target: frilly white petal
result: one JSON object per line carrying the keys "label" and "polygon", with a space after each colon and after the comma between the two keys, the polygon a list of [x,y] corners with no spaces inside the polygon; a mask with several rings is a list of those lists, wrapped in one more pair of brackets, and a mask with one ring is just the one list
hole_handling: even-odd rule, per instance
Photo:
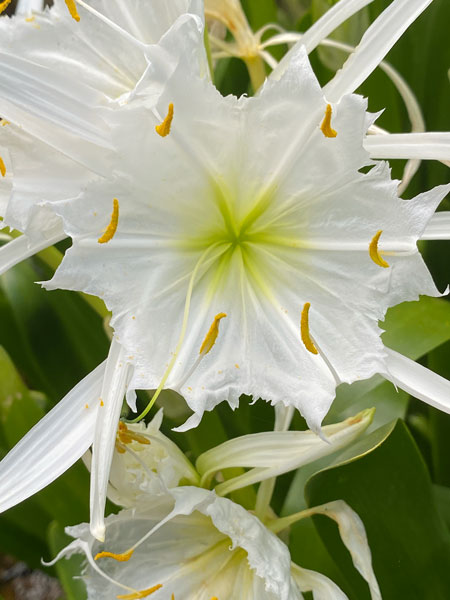
{"label": "frilly white petal", "polygon": [[80,458],[93,442],[97,410],[105,367],[105,363],[102,363],[76,386],[44,417],[31,429],[0,463],[0,477],[7,485],[2,486],[0,497],[0,511],[4,511],[29,497],[43,488],[59,476]]}
{"label": "frilly white petal", "polygon": [[440,376],[432,371],[392,349],[386,348],[387,356],[387,373],[383,375],[394,384],[413,396],[444,412],[450,413],[450,381]]}

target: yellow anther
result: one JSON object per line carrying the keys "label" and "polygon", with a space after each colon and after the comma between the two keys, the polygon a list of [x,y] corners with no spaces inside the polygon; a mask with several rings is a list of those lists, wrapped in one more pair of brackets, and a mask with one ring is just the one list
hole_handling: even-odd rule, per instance
{"label": "yellow anther", "polygon": [[227,314],[222,312],[216,315],[206,336],[200,348],[199,355],[206,355],[212,348],[216,340],[219,333],[219,324],[221,319],[227,316]]}
{"label": "yellow anther", "polygon": [[6,9],[8,7],[12,0],[2,0],[4,1],[0,2],[0,14],[2,14]]}
{"label": "yellow anther", "polygon": [[65,0],[65,2],[70,13],[70,14],[74,20],[78,22],[80,21],[80,17],[77,11],[75,0]]}
{"label": "yellow anther", "polygon": [[371,241],[369,245],[369,254],[371,259],[378,265],[384,268],[388,268],[390,265],[382,258],[380,253],[378,249],[378,244],[380,237],[382,233],[382,230],[379,230],[374,236]]}
{"label": "yellow anther", "polygon": [[320,127],[324,135],[329,138],[334,138],[337,136],[337,132],[331,127],[332,108],[329,103],[326,108],[325,116],[322,122]]}
{"label": "yellow anther", "polygon": [[0,159],[0,172],[3,178],[4,177],[6,176],[6,168],[3,160],[1,156]]}
{"label": "yellow anther", "polygon": [[119,440],[122,444],[128,444],[134,441],[138,442],[145,445],[149,445],[151,444],[150,440],[143,436],[139,434],[129,430],[126,424],[121,421],[120,420],[118,429],[117,436]]}
{"label": "yellow anther", "polygon": [[139,600],[148,596],[152,594],[161,588],[162,584],[157,585],[152,587],[145,590],[139,591],[134,592],[130,594],[120,595],[116,596],[118,600]]}
{"label": "yellow anther", "polygon": [[112,558],[117,561],[122,562],[126,562],[130,559],[134,552],[134,550],[132,549],[120,554],[104,551],[99,553],[98,552],[94,558],[95,562],[96,561],[101,558]]}
{"label": "yellow anther", "polygon": [[103,234],[99,239],[98,237],[98,243],[102,243],[101,244],[109,242],[115,234],[117,229],[119,217],[119,202],[115,197],[113,200],[113,210],[110,222]]}
{"label": "yellow anther", "polygon": [[308,351],[314,354],[318,354],[318,351],[310,337],[309,328],[309,315],[310,303],[308,302],[304,304],[304,306],[301,315],[301,338],[305,346]]}
{"label": "yellow anther", "polygon": [[5,119],[1,119],[0,121],[0,125],[3,127],[10,124],[10,122]]}
{"label": "yellow anther", "polygon": [[171,102],[168,107],[168,111],[167,115],[164,120],[160,124],[155,127],[156,132],[162,137],[166,137],[170,132],[172,122],[174,113],[174,106]]}

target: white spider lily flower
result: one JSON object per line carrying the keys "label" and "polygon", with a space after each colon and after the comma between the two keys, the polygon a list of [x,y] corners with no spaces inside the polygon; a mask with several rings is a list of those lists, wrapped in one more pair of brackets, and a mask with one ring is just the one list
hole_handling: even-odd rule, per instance
{"label": "white spider lily flower", "polygon": [[248,472],[218,484],[215,489],[218,494],[225,495],[239,488],[272,478],[300,467],[332,453],[350,444],[365,431],[372,421],[375,409],[368,409],[337,424],[323,426],[322,431],[325,441],[311,431],[277,431],[246,435],[225,442],[203,453],[196,461],[196,468],[201,477],[202,485],[208,486],[215,474],[224,469],[232,467],[240,467],[251,468]]}
{"label": "white spider lily flower", "polygon": [[[239,505],[204,489],[192,487],[181,487],[172,490],[171,494],[147,499],[130,510],[108,517],[105,544],[101,546],[91,535],[87,524],[66,529],[69,534],[77,539],[61,552],[52,563],[75,552],[85,552],[88,561],[84,576],[89,599],[104,600],[114,597],[130,600],[151,596],[161,600],[211,600],[215,598],[226,600],[241,598],[248,600],[301,600],[301,591],[311,591],[324,600],[346,599],[345,594],[331,581],[322,575],[302,569],[291,562],[288,547],[256,517]],[[338,521],[343,541],[351,553],[357,568],[368,582],[373,600],[381,598],[371,564],[371,557],[363,525],[355,513],[344,502],[334,502],[317,509]]]}
{"label": "white spider lily flower", "polygon": [[116,439],[115,448],[109,478],[108,497],[116,504],[123,507],[132,507],[136,505],[137,498],[143,494],[156,495],[180,485],[197,485],[200,479],[196,470],[177,445],[159,431],[164,416],[161,408],[148,425],[142,422],[137,424],[126,424],[120,420]]}
{"label": "white spider lily flower", "polygon": [[[235,408],[242,393],[298,408],[316,432],[333,399],[337,385],[389,372],[389,357],[381,341],[379,325],[389,307],[406,300],[416,300],[420,294],[440,296],[416,246],[449,186],[441,186],[407,201],[397,197],[397,183],[391,180],[387,162],[374,162],[364,147],[366,132],[373,121],[362,98],[351,93],[378,63],[409,22],[423,10],[428,2],[395,0],[369,29],[353,55],[326,88],[327,98],[312,72],[303,45],[296,46],[281,74],[268,80],[256,98],[222,98],[208,80],[191,67],[202,43],[202,33],[193,27],[178,69],[168,74],[163,62],[152,62],[151,81],[161,81],[162,92],[154,106],[145,106],[146,77],[138,85],[136,101],[111,115],[116,158],[111,158],[110,177],[87,184],[80,197],[54,205],[74,243],[47,288],[75,289],[100,296],[114,314],[111,323],[127,353],[136,358],[131,388],[157,389],[170,388],[180,392],[195,413],[183,427],[196,426],[204,413],[225,399]],[[383,26],[390,35],[376,36]],[[398,143],[400,156],[406,139]],[[441,402],[450,411],[448,399]]]}
{"label": "white spider lily flower", "polygon": [[125,102],[149,65],[150,57],[155,45],[173,29],[180,27],[173,39],[183,34],[182,24],[189,14],[202,15],[201,0],[152,1],[134,0],[125,3],[121,0],[94,0],[89,4],[56,0],[52,8],[39,12],[42,1],[26,0],[18,5],[18,15],[12,18],[0,17],[0,30],[2,74],[0,81],[0,113],[4,118],[0,132],[0,165],[5,172],[0,190],[0,208],[5,224],[26,234],[0,249],[0,274],[22,260],[66,237],[59,219],[41,202],[74,197],[83,189],[86,180],[108,171],[103,158],[109,147],[109,133],[103,115],[95,109]]}

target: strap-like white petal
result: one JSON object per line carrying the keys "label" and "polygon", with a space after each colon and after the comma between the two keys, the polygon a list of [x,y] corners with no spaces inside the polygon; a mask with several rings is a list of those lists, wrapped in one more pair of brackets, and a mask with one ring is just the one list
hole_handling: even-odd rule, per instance
{"label": "strap-like white petal", "polygon": [[435,213],[431,218],[425,229],[424,233],[420,236],[422,240],[450,240],[450,211],[442,211],[444,212]]}
{"label": "strap-like white petal", "polygon": [[307,569],[301,567],[295,564],[292,564],[291,572],[295,582],[299,588],[301,592],[305,592],[312,591],[314,600],[348,600],[347,595],[331,580],[323,574]]}
{"label": "strap-like white petal", "polygon": [[217,493],[224,495],[234,490],[298,468],[303,465],[334,452],[338,449],[344,447],[353,441],[366,430],[372,420],[374,410],[367,410],[338,424],[325,426],[322,430],[327,441],[323,440],[310,430],[298,432],[293,431],[273,432],[246,435],[226,442],[202,454],[197,460],[196,467],[199,472],[206,480],[217,471],[231,467],[252,467],[250,471],[244,474],[218,485],[216,489]]}
{"label": "strap-like white petal", "polygon": [[320,43],[324,39],[333,31],[354,14],[374,0],[340,0],[319,19],[302,35],[301,39],[283,58],[271,74],[269,78],[279,79],[285,71],[289,62],[296,51],[297,45],[302,43],[306,48],[309,55]]}
{"label": "strap-like white petal", "polygon": [[66,238],[66,236],[61,227],[57,227],[54,231],[49,234],[49,238],[31,242],[27,236],[23,235],[18,238],[12,240],[0,248],[0,275],[4,273],[11,268],[20,262],[30,257],[44,249],[53,245]]}
{"label": "strap-like white petal", "polygon": [[424,133],[412,133],[380,135],[371,135],[367,136],[364,142],[364,146],[372,158],[398,158],[409,159],[413,158],[429,160],[450,160],[450,133],[446,132],[426,132]]}
{"label": "strap-like white petal", "polygon": [[388,372],[384,376],[397,386],[413,396],[446,413],[450,413],[450,381],[442,377],[425,367],[397,352],[386,347],[387,358],[386,360]]}
{"label": "strap-like white petal", "polygon": [[341,538],[343,542],[351,554],[354,566],[368,583],[372,600],[381,600],[381,594],[372,565],[372,559],[369,545],[364,525],[357,513],[347,504],[341,500],[337,500],[312,508],[311,511],[317,514],[322,514],[334,520],[338,525]]}
{"label": "strap-like white petal", "polygon": [[336,75],[324,88],[326,98],[331,102],[338,102],[343,95],[354,92],[368,77],[390,50],[405,31],[433,0],[394,0],[368,28],[356,49]]}
{"label": "strap-like white petal", "polygon": [[26,499],[46,486],[58,477],[80,458],[93,442],[95,423],[105,363],[102,363],[76,386],[44,417],[31,429],[0,463],[0,480],[5,483],[0,490],[0,513]]}
{"label": "strap-like white petal", "polygon": [[129,374],[130,365],[126,362],[124,348],[113,338],[108,356],[100,395],[93,447],[91,478],[91,493],[90,498],[91,520],[91,529],[92,535],[103,542],[105,532],[104,513],[110,468],[114,449],[117,428]]}

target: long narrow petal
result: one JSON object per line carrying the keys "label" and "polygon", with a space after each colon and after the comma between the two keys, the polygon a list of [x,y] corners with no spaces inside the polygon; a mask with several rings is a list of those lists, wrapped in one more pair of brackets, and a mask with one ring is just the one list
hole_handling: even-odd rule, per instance
{"label": "long narrow petal", "polygon": [[[354,14],[374,0],[341,0],[332,7],[307,30],[303,35],[299,43],[306,47],[308,54],[312,52],[328,35]],[[297,49],[295,45],[283,58],[269,77],[278,80],[286,70],[288,64]]]}
{"label": "long narrow petal", "polygon": [[20,262],[46,248],[53,245],[67,237],[60,226],[51,233],[47,239],[31,242],[27,236],[23,235],[9,242],[0,248],[0,275],[4,273],[11,268]]}
{"label": "long narrow petal", "polygon": [[343,542],[351,554],[354,566],[368,583],[372,600],[381,600],[381,594],[372,566],[372,559],[368,541],[364,525],[359,516],[343,500],[337,500],[310,509],[316,514],[322,514],[334,520],[338,525],[341,538]]}
{"label": "long narrow petal", "polygon": [[329,441],[324,441],[311,431],[301,431],[271,432],[247,435],[224,443],[217,447],[202,454],[197,461],[196,468],[206,481],[216,472],[222,469],[230,467],[253,467],[249,472],[218,485],[216,489],[217,493],[224,495],[236,489],[285,473],[333,452],[347,445],[364,432],[371,422],[373,415],[373,409],[362,412],[340,423],[323,427],[323,433]]}
{"label": "long narrow petal", "polygon": [[291,570],[294,580],[301,592],[305,592],[312,591],[314,600],[348,600],[347,595],[331,580],[323,574],[303,568],[293,563]]}
{"label": "long narrow petal", "polygon": [[409,159],[413,158],[431,160],[450,160],[450,133],[446,132],[428,132],[424,133],[413,133],[381,135],[371,135],[366,137],[364,141],[364,147],[369,153],[371,158],[404,158]]}
{"label": "long narrow petal", "polygon": [[113,338],[106,364],[97,414],[98,414],[95,430],[92,461],[90,506],[91,512],[91,532],[98,540],[103,541],[105,532],[104,513],[109,475],[114,448],[116,433],[129,373],[130,366],[125,359],[123,347]]}
{"label": "long narrow petal", "polygon": [[386,348],[388,373],[383,375],[390,381],[413,396],[446,413],[450,413],[450,381],[442,377],[412,360],[391,349]]}
{"label": "long narrow petal", "polygon": [[3,483],[0,489],[0,513],[19,503],[48,485],[79,459],[93,442],[98,401],[106,363],[102,363],[78,384],[43,418],[31,429],[0,463],[0,479]]}
{"label": "long narrow petal", "polygon": [[424,232],[421,236],[421,240],[446,240],[450,239],[450,211],[442,211],[434,214],[427,225]]}
{"label": "long narrow petal", "polygon": [[338,102],[343,95],[354,92],[367,78],[378,65],[405,31],[433,0],[395,0],[381,14],[366,31],[354,54],[350,56],[342,68],[324,88],[325,95],[330,102]]}

